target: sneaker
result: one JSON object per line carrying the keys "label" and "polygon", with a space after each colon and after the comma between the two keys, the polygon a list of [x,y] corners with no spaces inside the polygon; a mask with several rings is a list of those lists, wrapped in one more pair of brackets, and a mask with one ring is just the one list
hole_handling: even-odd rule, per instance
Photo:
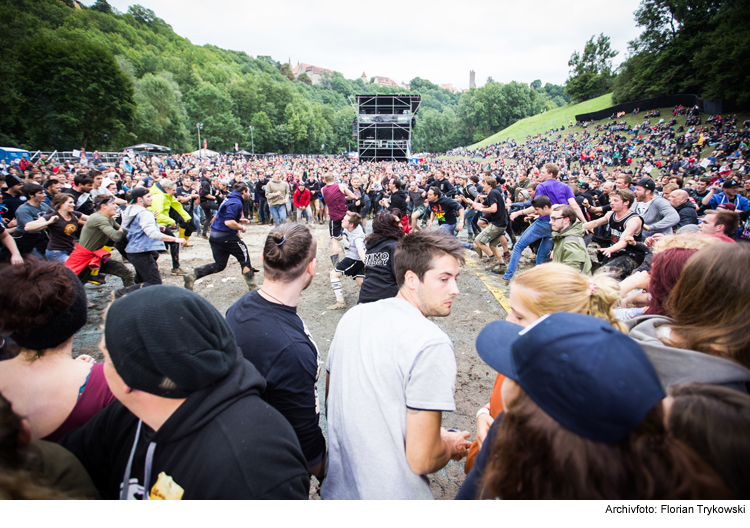
{"label": "sneaker", "polygon": [[204,234],[201,234],[200,237],[207,240],[209,239],[208,235]]}
{"label": "sneaker", "polygon": [[193,287],[196,280],[196,276],[194,270],[192,270],[188,272],[183,276],[184,283],[184,287],[189,290],[193,291]]}
{"label": "sneaker", "polygon": [[174,276],[184,276],[188,273],[180,268],[173,268],[171,271],[171,275]]}
{"label": "sneaker", "polygon": [[346,309],[346,303],[343,301],[339,301],[335,304],[327,307],[328,310],[335,310]]}
{"label": "sneaker", "polygon": [[97,275],[98,276],[93,276],[88,279],[88,283],[90,284],[97,285],[102,285],[106,283],[106,279],[103,275],[101,277]]}
{"label": "sneaker", "polygon": [[501,280],[504,286],[508,287],[510,283],[510,280],[508,279],[502,278]]}

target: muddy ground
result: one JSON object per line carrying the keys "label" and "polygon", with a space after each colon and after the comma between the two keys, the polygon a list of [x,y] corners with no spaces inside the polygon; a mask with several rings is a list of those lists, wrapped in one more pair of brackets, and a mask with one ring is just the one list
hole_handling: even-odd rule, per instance
{"label": "muddy ground", "polygon": [[[476,430],[475,416],[477,409],[487,403],[496,373],[477,356],[474,343],[479,331],[489,322],[505,317],[505,311],[491,289],[503,301],[507,296],[507,289],[503,286],[499,276],[484,272],[484,264],[478,263],[476,253],[467,252],[467,263],[462,269],[458,280],[460,293],[454,302],[450,317],[432,319],[451,339],[454,346],[458,371],[456,383],[456,412],[444,414],[443,427],[470,431],[473,439]],[[327,226],[316,225],[311,227],[318,242],[316,278],[311,285],[300,297],[298,312],[309,328],[319,348],[321,359],[321,373],[318,390],[321,395],[325,392],[324,366],[330,344],[343,311],[330,311],[326,308],[336,301],[327,275],[332,268],[327,230]],[[231,258],[229,264],[222,273],[206,277],[196,282],[194,291],[208,299],[222,314],[248,290],[240,274],[239,264]],[[97,345],[101,335],[101,319],[112,289],[121,287],[120,278],[110,277],[106,285],[98,286],[86,285],[87,292],[95,307],[90,310],[88,324],[74,338],[74,355],[86,353],[102,361]],[[430,477],[431,487],[436,499],[453,499],[464,479],[463,462],[451,461],[446,467]],[[183,248],[180,253],[181,267],[191,268],[210,263],[212,259],[208,241],[194,235],[190,240],[193,247]],[[242,236],[249,250],[252,262],[259,269],[262,245],[271,227],[252,223],[247,233]],[[171,262],[168,254],[163,254],[158,260],[164,284],[182,286],[183,278],[170,276]],[[355,306],[358,295],[358,288],[354,280],[344,277],[342,281],[344,296],[349,306]],[[528,248],[518,269],[523,269],[533,264]],[[325,416],[321,413],[321,425],[326,433]],[[155,315],[162,311],[164,307],[154,307]],[[262,271],[256,282],[262,284]]]}

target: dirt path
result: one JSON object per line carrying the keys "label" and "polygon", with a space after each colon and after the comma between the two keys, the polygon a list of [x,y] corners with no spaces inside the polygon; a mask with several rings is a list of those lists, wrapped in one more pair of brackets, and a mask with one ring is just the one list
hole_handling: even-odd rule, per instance
{"label": "dirt path", "polygon": [[[460,295],[455,299],[450,317],[433,319],[452,340],[456,356],[458,372],[456,383],[456,412],[444,414],[443,427],[470,431],[473,439],[475,431],[475,414],[478,408],[487,403],[496,373],[477,356],[474,343],[479,331],[489,322],[505,317],[505,311],[501,303],[507,305],[507,290],[496,275],[486,273],[474,254],[467,253],[468,259],[458,279]],[[309,328],[320,350],[322,364],[324,366],[330,344],[343,311],[330,311],[325,308],[336,301],[327,276],[332,268],[326,226],[313,226],[313,232],[318,242],[318,253],[316,277],[310,287],[302,293],[297,311]],[[230,258],[229,266],[221,273],[196,281],[194,291],[207,299],[223,314],[236,300],[248,292],[236,261]],[[102,360],[97,345],[100,338],[103,308],[108,302],[111,289],[121,287],[119,278],[111,277],[105,286],[86,286],[89,298],[97,306],[90,311],[88,324],[74,338],[74,355],[85,353]],[[464,479],[463,462],[451,461],[445,468],[430,477],[431,486],[436,499],[453,499]],[[194,247],[181,249],[180,260],[183,268],[195,267],[212,262],[209,241],[194,236],[190,240]],[[249,250],[252,263],[259,268],[262,245],[271,227],[253,224],[243,238]],[[160,256],[159,262],[164,284],[182,286],[182,277],[170,277],[171,262],[167,254]],[[358,288],[353,280],[344,277],[342,281],[344,296],[349,306],[357,304]],[[325,376],[321,373],[318,393],[325,394]],[[531,264],[531,259],[522,258],[521,269]],[[154,316],[158,317],[164,307],[154,307]],[[325,433],[325,418],[321,413],[321,424]],[[262,283],[262,272],[258,282]]]}

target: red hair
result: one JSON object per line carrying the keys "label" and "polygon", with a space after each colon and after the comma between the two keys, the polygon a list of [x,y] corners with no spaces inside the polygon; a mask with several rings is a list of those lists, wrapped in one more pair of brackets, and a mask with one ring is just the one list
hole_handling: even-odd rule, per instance
{"label": "red hair", "polygon": [[644,313],[651,315],[665,315],[664,304],[669,294],[677,282],[684,266],[692,255],[697,252],[697,249],[679,248],[670,248],[654,255],[651,266],[649,289],[650,298],[648,306]]}

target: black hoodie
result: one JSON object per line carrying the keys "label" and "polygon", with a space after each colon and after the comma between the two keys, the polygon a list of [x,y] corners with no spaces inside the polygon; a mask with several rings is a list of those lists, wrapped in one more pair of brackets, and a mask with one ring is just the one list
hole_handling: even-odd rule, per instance
{"label": "black hoodie", "polygon": [[[126,498],[143,499],[144,474],[150,469],[147,489],[151,489],[162,471],[184,490],[183,499],[308,499],[309,479],[306,462],[293,429],[280,413],[263,401],[259,396],[265,388],[265,381],[252,364],[240,355],[235,367],[227,376],[215,384],[190,395],[156,433],[118,401],[104,409],[85,425],[62,438],[59,443],[74,453],[85,467],[103,498],[119,499],[128,462],[132,459],[129,475],[130,488]],[[134,439],[140,423],[140,434],[133,454]]]}

